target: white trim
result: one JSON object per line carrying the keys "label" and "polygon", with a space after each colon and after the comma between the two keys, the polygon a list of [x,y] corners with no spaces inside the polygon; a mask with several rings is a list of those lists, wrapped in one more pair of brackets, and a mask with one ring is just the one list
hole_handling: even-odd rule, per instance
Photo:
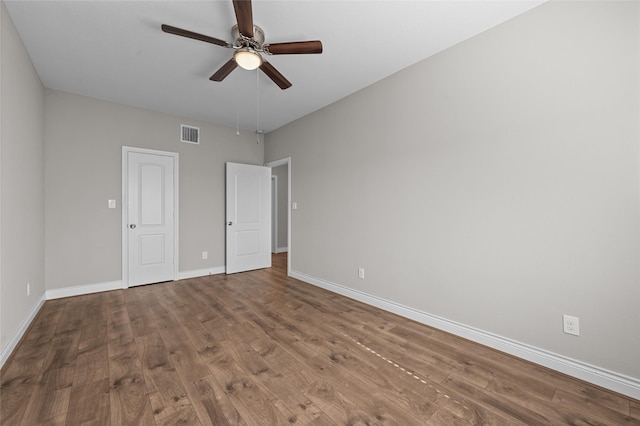
{"label": "white trim", "polygon": [[[81,285],[56,289],[47,290],[45,294],[46,296],[46,300],[50,300],[96,293],[115,290],[127,289],[122,280],[107,282]],[[179,272],[177,279],[179,280],[211,275],[221,274],[225,272],[225,266],[217,267],[186,271]]]}
{"label": "white trim", "polygon": [[640,379],[628,376],[576,360],[535,347],[501,336],[440,317],[331,282],[292,270],[289,275],[294,278],[339,294],[439,329],[546,367],[585,381],[611,390],[635,399],[640,399]]}
{"label": "white trim", "polygon": [[291,241],[292,237],[292,225],[291,227],[292,219],[292,164],[291,157],[287,157],[285,158],[265,163],[265,166],[273,168],[286,164],[288,166],[287,181],[287,198],[288,196],[287,205],[287,249],[288,253],[287,260],[287,275],[291,275],[292,271],[291,267],[292,261],[292,250],[288,249],[292,247]]}
{"label": "white trim", "polygon": [[292,171],[292,164],[291,157],[287,158],[288,171],[287,178],[288,178],[287,187],[288,196],[287,205],[287,214],[288,218],[287,223],[287,248],[288,252],[287,259],[287,275],[290,275],[292,268],[292,250],[291,252],[292,244],[292,178],[293,180]]}
{"label": "white trim", "polygon": [[40,298],[22,322],[14,334],[0,353],[0,368],[4,366],[5,363],[17,346],[40,310],[45,301],[45,296],[44,292]]}
{"label": "white trim", "polygon": [[288,247],[279,247],[277,248],[276,248],[275,252],[276,254],[281,253],[288,252]]}
{"label": "white trim", "polygon": [[271,196],[272,208],[272,234],[271,249],[273,253],[277,253],[278,241],[278,176],[272,174],[271,178],[272,192]]}
{"label": "white trim", "polygon": [[273,168],[284,165],[289,164],[290,160],[290,157],[289,157],[265,163],[264,166],[268,167]]}
{"label": "white trim", "polygon": [[226,269],[225,266],[218,266],[220,267],[207,268],[195,270],[185,271],[179,272],[177,279],[180,280],[200,277],[204,276],[222,274],[226,273]]}
{"label": "white trim", "polygon": [[122,236],[121,240],[122,244],[121,250],[122,254],[122,288],[128,288],[128,234],[127,230],[128,216],[128,202],[127,198],[128,184],[128,174],[127,158],[129,152],[168,156],[173,158],[174,172],[174,215],[173,219],[174,227],[174,261],[173,280],[177,279],[179,272],[179,153],[164,151],[124,146],[122,148],[122,192],[121,208],[122,216],[121,222],[122,230]]}
{"label": "white trim", "polygon": [[115,281],[82,285],[48,290],[46,292],[46,299],[50,300],[68,297],[90,294],[127,288],[123,285],[123,281],[119,280],[120,281]]}

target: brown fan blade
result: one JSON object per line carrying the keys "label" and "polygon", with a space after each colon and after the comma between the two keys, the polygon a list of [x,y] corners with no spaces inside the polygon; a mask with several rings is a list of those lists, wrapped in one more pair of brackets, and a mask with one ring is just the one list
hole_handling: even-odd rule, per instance
{"label": "brown fan blade", "polygon": [[233,46],[230,43],[216,38],[204,35],[172,26],[164,24],[161,27],[164,32],[185,37],[206,42],[229,48]]}
{"label": "brown fan blade", "polygon": [[317,54],[322,53],[323,49],[321,41],[317,40],[313,41],[304,41],[280,43],[268,44],[264,46],[265,51],[273,55],[288,54]]}
{"label": "brown fan blade", "polygon": [[283,90],[288,88],[292,86],[292,83],[287,80],[279,71],[268,62],[263,60],[263,61],[259,68],[277,85]]}
{"label": "brown fan blade", "polygon": [[246,37],[253,38],[254,34],[252,11],[252,5],[251,0],[233,0],[233,3],[237,21],[238,29],[241,34]]}
{"label": "brown fan blade", "polygon": [[211,81],[221,82],[223,80],[238,66],[234,58],[232,58],[227,62],[210,77]]}

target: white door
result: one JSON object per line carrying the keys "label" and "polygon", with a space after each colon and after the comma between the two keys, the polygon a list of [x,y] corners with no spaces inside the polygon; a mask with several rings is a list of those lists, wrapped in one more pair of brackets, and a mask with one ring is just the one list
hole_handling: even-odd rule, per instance
{"label": "white door", "polygon": [[234,163],[226,163],[226,218],[227,222],[226,245],[226,273],[228,274],[250,270],[271,267],[271,261],[271,169],[267,167]]}
{"label": "white door", "polygon": [[168,281],[176,279],[176,268],[175,261],[176,221],[174,212],[176,197],[175,179],[177,154],[167,153],[168,155],[145,152],[136,152],[126,151],[126,181],[126,207],[127,265],[128,285],[131,286]]}

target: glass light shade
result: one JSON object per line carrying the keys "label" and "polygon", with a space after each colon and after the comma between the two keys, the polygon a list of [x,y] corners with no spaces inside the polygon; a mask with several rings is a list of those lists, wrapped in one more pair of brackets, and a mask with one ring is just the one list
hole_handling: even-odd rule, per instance
{"label": "glass light shade", "polygon": [[262,59],[260,55],[256,52],[251,49],[247,48],[242,48],[235,52],[234,57],[237,64],[244,69],[249,70],[253,70],[259,67],[262,63]]}

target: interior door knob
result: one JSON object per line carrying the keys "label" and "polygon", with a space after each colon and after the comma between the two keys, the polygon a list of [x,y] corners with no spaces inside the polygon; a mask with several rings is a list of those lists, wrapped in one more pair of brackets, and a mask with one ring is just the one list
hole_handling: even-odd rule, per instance
{"label": "interior door knob", "polygon": [[228,224],[230,227],[232,225],[232,221],[229,221]]}
{"label": "interior door knob", "polygon": [[136,224],[131,224],[129,225],[130,229],[134,229],[136,228]]}

